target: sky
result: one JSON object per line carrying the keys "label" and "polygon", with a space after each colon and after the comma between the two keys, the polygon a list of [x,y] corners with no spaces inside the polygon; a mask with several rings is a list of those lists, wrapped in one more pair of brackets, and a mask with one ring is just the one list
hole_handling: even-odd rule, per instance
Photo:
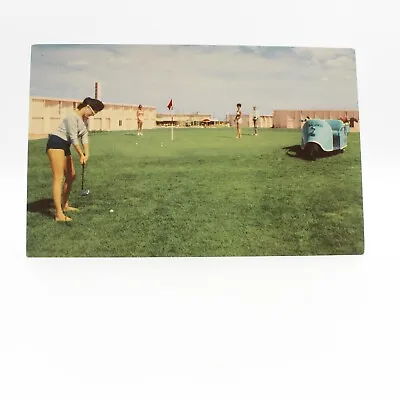
{"label": "sky", "polygon": [[168,100],[173,99],[175,113],[190,113],[195,112],[211,114],[213,118],[224,119],[226,115],[235,112],[237,103],[241,103],[243,112],[250,113],[254,104],[262,115],[270,115],[276,109],[358,109],[356,66],[354,49],[303,47],[225,46],[177,45],[44,45],[32,45],[30,95],[61,98],[80,99],[94,95],[94,81],[100,82],[100,99],[107,103],[139,104],[156,107],[158,113],[167,112]]}

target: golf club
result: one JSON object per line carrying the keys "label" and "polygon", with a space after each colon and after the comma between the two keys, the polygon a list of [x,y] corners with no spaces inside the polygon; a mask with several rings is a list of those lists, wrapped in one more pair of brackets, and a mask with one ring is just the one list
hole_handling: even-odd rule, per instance
{"label": "golf club", "polygon": [[82,174],[81,191],[81,196],[87,196],[89,193],[90,192],[89,189],[84,189],[84,178],[85,164],[82,164]]}

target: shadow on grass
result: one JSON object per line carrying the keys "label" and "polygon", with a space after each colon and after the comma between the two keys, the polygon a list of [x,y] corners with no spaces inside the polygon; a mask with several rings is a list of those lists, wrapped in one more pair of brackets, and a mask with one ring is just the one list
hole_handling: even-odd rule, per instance
{"label": "shadow on grass", "polygon": [[27,211],[30,212],[35,213],[39,213],[45,216],[52,218],[54,218],[54,213],[53,215],[52,209],[54,209],[54,206],[53,199],[49,198],[44,198],[46,199],[41,199],[27,204]]}
{"label": "shadow on grass", "polygon": [[[306,161],[313,161],[306,152],[302,149],[300,145],[292,145],[294,146],[289,146],[281,148],[284,150],[287,150],[286,153],[289,157],[292,157],[299,158]],[[319,151],[317,159],[327,158],[340,154],[341,152],[340,150],[337,150],[329,152],[325,152]]]}

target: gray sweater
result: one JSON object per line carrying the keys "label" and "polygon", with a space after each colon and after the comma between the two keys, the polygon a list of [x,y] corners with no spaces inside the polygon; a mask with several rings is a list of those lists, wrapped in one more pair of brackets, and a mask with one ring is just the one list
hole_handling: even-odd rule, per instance
{"label": "gray sweater", "polygon": [[83,145],[88,143],[88,133],[87,122],[84,122],[81,117],[74,112],[70,112],[62,121],[57,130],[52,133],[52,135],[55,135],[75,145],[79,144],[80,139]]}

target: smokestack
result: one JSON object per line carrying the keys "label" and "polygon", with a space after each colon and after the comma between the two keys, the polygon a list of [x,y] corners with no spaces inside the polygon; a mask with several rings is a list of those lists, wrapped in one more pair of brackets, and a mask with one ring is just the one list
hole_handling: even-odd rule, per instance
{"label": "smokestack", "polygon": [[100,99],[100,86],[98,82],[95,82],[95,99]]}

